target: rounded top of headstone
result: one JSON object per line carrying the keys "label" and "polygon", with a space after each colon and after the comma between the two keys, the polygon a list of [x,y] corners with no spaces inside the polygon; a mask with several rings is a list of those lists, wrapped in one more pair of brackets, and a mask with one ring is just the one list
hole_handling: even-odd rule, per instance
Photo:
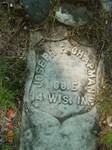
{"label": "rounded top of headstone", "polygon": [[48,39],[52,41],[55,40],[53,41],[58,40],[56,41],[64,39],[67,37],[68,33],[68,31],[66,27],[64,26],[59,26],[61,25],[54,27],[50,29],[50,32],[46,34],[44,33],[42,33],[42,34],[44,38],[44,39]]}

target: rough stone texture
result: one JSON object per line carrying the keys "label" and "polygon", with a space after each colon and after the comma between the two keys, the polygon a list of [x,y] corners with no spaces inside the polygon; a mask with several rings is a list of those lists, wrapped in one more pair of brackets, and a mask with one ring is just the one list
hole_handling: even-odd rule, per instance
{"label": "rough stone texture", "polygon": [[98,116],[95,104],[96,100],[95,96],[99,88],[99,82],[102,81],[103,76],[102,76],[100,67],[102,66],[101,59],[99,62],[96,57],[96,53],[94,49],[77,43],[76,41],[72,40],[69,42],[66,36],[67,34],[66,28],[62,27],[57,27],[57,30],[51,30],[51,37],[45,36],[38,32],[31,35],[30,49],[28,59],[28,66],[30,73],[26,83],[24,99],[23,111],[22,116],[22,132],[20,146],[20,150],[81,150],[96,150],[96,139],[98,132]]}
{"label": "rough stone texture", "polygon": [[40,23],[44,21],[47,17],[49,13],[51,7],[51,3],[50,0],[22,0],[22,5],[23,3],[24,8],[31,18],[31,19],[37,23]]}
{"label": "rough stone texture", "polygon": [[112,11],[112,0],[100,0],[103,8],[106,12],[108,12]]}
{"label": "rough stone texture", "polygon": [[56,18],[58,21],[67,25],[74,26],[78,26],[83,25],[87,23],[88,23],[88,22],[92,16],[92,12],[88,10],[86,6],[76,6],[72,4],[66,3],[64,3],[60,6],[59,7],[56,12]]}

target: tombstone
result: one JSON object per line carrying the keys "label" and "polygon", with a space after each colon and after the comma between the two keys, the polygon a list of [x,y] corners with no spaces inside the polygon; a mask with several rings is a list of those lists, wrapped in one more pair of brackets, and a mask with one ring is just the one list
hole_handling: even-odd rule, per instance
{"label": "tombstone", "polygon": [[97,59],[96,51],[93,47],[80,44],[74,40],[69,40],[67,37],[67,29],[62,26],[59,26],[55,29],[51,29],[49,36],[47,36],[40,32],[32,33],[30,38],[30,42],[28,59],[28,67],[30,71],[28,78],[26,82],[24,100],[22,118],[22,132],[20,144],[20,150],[85,150],[96,150],[97,147],[96,140],[98,133],[98,115],[96,107],[97,97],[98,92],[103,80],[102,67],[102,62]]}

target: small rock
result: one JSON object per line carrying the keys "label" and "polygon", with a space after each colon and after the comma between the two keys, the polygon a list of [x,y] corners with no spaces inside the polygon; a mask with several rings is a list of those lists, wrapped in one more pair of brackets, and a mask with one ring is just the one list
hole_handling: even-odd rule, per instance
{"label": "small rock", "polygon": [[101,4],[103,8],[106,12],[108,12],[112,11],[112,0],[100,0],[101,2]]}
{"label": "small rock", "polygon": [[112,116],[111,116],[107,118],[107,122],[110,127],[112,127]]}
{"label": "small rock", "polygon": [[105,120],[102,122],[104,126],[105,124],[106,126],[106,121]]}
{"label": "small rock", "polygon": [[27,30],[27,26],[24,26],[23,29],[26,30]]}
{"label": "small rock", "polygon": [[24,8],[28,14],[34,22],[39,23],[43,22],[47,17],[49,13],[51,7],[51,3],[50,0],[31,0],[33,1],[29,0],[22,0],[22,3]]}
{"label": "small rock", "polygon": [[92,16],[92,12],[88,10],[86,6],[76,6],[72,4],[66,3],[62,4],[64,5],[59,6],[59,7],[56,12],[56,18],[58,21],[67,25],[74,26],[78,26],[83,25],[87,23],[88,23],[88,22]]}
{"label": "small rock", "polygon": [[12,7],[13,7],[13,3],[10,3],[9,6]]}

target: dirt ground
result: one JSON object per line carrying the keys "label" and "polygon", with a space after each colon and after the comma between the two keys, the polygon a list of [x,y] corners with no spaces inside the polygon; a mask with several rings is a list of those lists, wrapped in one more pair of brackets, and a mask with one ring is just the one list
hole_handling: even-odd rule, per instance
{"label": "dirt ground", "polygon": [[[45,31],[47,35],[49,26],[53,27],[59,24],[55,19],[54,15],[57,2],[56,0],[53,0],[52,9],[50,13],[48,18],[43,23],[39,24],[34,24],[32,20],[28,17],[19,1],[19,0],[12,1],[10,0],[1,0],[0,3],[0,92],[0,134],[0,147],[3,150],[17,150],[18,148],[20,133],[21,125],[20,125],[22,105],[23,101],[24,86],[28,71],[26,67],[27,61],[27,55],[28,51],[30,31],[34,31],[39,30]],[[76,35],[75,37],[78,42],[84,38],[86,38],[97,50],[98,58],[104,56],[105,70],[106,74],[105,78],[106,82],[106,87],[102,90],[101,94],[106,101],[101,108],[108,108],[101,111],[101,119],[100,123],[101,133],[98,138],[99,144],[98,150],[112,150],[112,135],[110,140],[111,146],[107,143],[104,142],[103,138],[107,133],[112,134],[111,131],[107,124],[104,123],[108,114],[112,115],[112,87],[111,89],[112,81],[112,12],[106,13],[102,10],[100,5],[98,1],[94,3],[88,2],[88,7],[94,12],[93,19],[86,25],[77,28],[68,26],[68,38],[74,38],[74,35]],[[7,123],[10,121],[7,115],[7,110],[12,109],[14,116],[12,120],[13,124],[14,140],[10,143],[7,142],[7,136],[8,128]],[[110,106],[109,108],[106,107]]]}

